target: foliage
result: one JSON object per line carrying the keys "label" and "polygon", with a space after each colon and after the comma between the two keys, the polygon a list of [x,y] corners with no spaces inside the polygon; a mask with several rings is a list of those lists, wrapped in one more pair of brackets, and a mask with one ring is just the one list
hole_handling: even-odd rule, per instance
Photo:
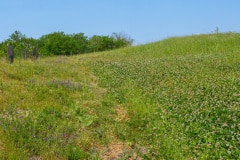
{"label": "foliage", "polygon": [[71,40],[69,36],[66,35],[62,32],[54,32],[56,33],[49,34],[45,36],[42,37],[43,40],[40,39],[40,41],[46,42],[44,43],[40,43],[44,45],[42,46],[41,47],[41,51],[46,54],[53,55],[70,55],[72,51],[71,48],[74,48],[76,44]]}
{"label": "foliage", "polygon": [[6,56],[7,52],[7,48],[6,41],[1,43],[0,44],[0,57]]}
{"label": "foliage", "polygon": [[25,49],[29,57],[32,56],[34,49],[38,49],[42,56],[65,55],[71,55],[84,53],[104,51],[123,47],[128,46],[132,44],[133,40],[123,34],[118,34],[114,33],[113,36],[99,36],[95,35],[89,38],[82,33],[72,34],[66,34],[63,32],[55,32],[41,36],[40,39],[28,38],[23,34],[19,31],[15,31],[15,32],[11,34],[7,40],[1,43],[0,50],[0,57],[7,53],[6,52],[7,45],[11,43],[14,47],[15,51],[17,57],[21,57]]}
{"label": "foliage", "polygon": [[240,34],[236,33],[216,33],[218,34],[188,36],[184,37],[175,37],[150,44],[99,53],[87,54],[67,57],[61,56],[42,58],[37,62],[17,59],[15,64],[9,65],[4,59],[0,60],[1,67],[0,71],[0,122],[0,159],[147,159],[236,159],[240,157],[239,137],[240,127],[239,111],[240,99],[239,93],[240,87],[239,79],[240,59],[240,50],[239,46]]}
{"label": "foliage", "polygon": [[14,52],[17,58],[18,57],[22,57],[23,55],[23,50],[25,49],[29,56],[35,47],[37,47],[36,40],[32,38],[28,38],[23,34],[20,31],[16,31],[10,35],[8,39],[1,43],[0,54],[1,52],[0,56],[6,55],[7,51],[6,53],[7,46],[11,44],[12,45],[14,46]]}
{"label": "foliage", "polygon": [[106,36],[99,36],[95,35],[93,36],[89,39],[88,48],[88,52],[96,52],[100,51],[109,50],[114,48],[114,42],[113,38]]}
{"label": "foliage", "polygon": [[115,47],[114,45],[115,48],[119,48],[123,46],[131,46],[134,40],[129,36],[127,34],[123,33],[115,33],[115,31],[112,35],[113,40],[114,38],[114,43]]}

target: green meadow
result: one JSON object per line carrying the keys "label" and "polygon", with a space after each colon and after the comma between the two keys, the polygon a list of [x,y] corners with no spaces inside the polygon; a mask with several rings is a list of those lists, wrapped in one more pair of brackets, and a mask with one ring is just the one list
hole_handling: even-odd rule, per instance
{"label": "green meadow", "polygon": [[34,60],[16,58],[13,64],[8,63],[5,58],[0,58],[0,159],[7,160],[29,159],[33,160],[46,159],[72,160],[83,159],[186,159],[238,159],[240,155],[240,33],[217,33],[168,38],[164,40],[144,45],[123,48],[110,51],[69,56],[44,57]]}

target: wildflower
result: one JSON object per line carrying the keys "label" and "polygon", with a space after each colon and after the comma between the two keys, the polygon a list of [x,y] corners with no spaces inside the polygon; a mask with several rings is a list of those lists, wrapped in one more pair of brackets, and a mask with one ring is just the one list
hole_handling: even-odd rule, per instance
{"label": "wildflower", "polygon": [[64,137],[65,142],[67,143],[68,142],[70,137],[69,134],[65,134]]}

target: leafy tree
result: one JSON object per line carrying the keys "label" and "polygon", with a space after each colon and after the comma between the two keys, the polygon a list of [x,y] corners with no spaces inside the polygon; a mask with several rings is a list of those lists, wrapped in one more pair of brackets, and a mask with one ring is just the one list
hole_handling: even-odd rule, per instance
{"label": "leafy tree", "polygon": [[95,35],[91,37],[88,42],[88,52],[95,52],[102,51],[106,50],[113,49],[114,45],[113,38],[108,36],[99,36]]}
{"label": "leafy tree", "polygon": [[7,52],[7,46],[9,45],[13,45],[14,47],[14,52],[16,57],[23,57],[25,58],[30,57],[30,53],[31,55],[34,49],[38,49],[38,40],[37,40],[33,38],[29,38],[27,37],[19,31],[14,31],[9,37],[9,38],[0,44],[0,56],[6,56]]}
{"label": "leafy tree", "polygon": [[[22,50],[25,46],[24,47],[24,42],[26,38],[26,36],[19,31],[16,31],[10,35],[8,40],[7,41],[11,43],[14,47],[14,51],[16,55],[20,55]],[[9,43],[8,44],[9,46]]]}
{"label": "leafy tree", "polygon": [[103,36],[101,37],[102,41],[102,49],[105,50],[109,50],[114,49],[114,39],[111,37],[107,36]]}
{"label": "leafy tree", "polygon": [[11,44],[12,45],[14,46],[14,51],[16,56],[21,56],[23,52],[24,48],[29,54],[33,48],[36,47],[36,40],[32,38],[28,38],[23,34],[19,31],[16,31],[10,35],[8,39],[1,43],[0,52],[0,56],[2,56],[6,54],[7,50],[7,46]]}
{"label": "leafy tree", "polygon": [[84,36],[84,33],[77,33],[79,34],[75,34],[71,35],[71,36],[75,42],[77,46],[75,53],[82,53],[86,52],[88,43],[87,36]]}
{"label": "leafy tree", "polygon": [[96,35],[92,36],[88,41],[88,52],[94,52],[101,51],[101,37]]}
{"label": "leafy tree", "polygon": [[48,39],[48,35],[44,35],[42,36],[38,39],[37,39],[36,43],[37,41],[37,45],[39,49],[39,51],[41,54],[41,55],[45,56],[49,55],[48,56],[51,54],[47,51],[47,49],[45,45],[47,43]]}
{"label": "leafy tree", "polygon": [[82,33],[72,34],[66,34],[63,32],[55,32],[41,36],[40,39],[28,38],[23,34],[19,31],[16,31],[10,35],[8,39],[0,44],[0,56],[6,54],[7,45],[11,43],[14,47],[14,49],[16,56],[21,56],[27,52],[29,55],[34,50],[38,49],[39,53],[44,56],[59,55],[68,55],[85,53],[90,52],[95,52],[109,50],[127,46],[132,45],[133,40],[130,37],[123,33],[113,33],[112,36],[101,36],[95,35],[89,38]]}
{"label": "leafy tree", "polygon": [[85,37],[83,33],[76,34],[70,35],[64,34],[64,32],[55,32],[50,34],[42,36],[38,41],[38,44],[41,51],[44,55],[69,55],[73,54],[84,53],[86,49],[87,42],[87,38]]}
{"label": "leafy tree", "polygon": [[114,44],[115,44],[114,48],[119,48],[127,46],[131,46],[134,41],[131,37],[124,33],[114,33],[116,32],[112,33],[112,37],[114,40]]}
{"label": "leafy tree", "polygon": [[39,46],[41,47],[41,51],[45,54],[43,55],[58,55],[65,54],[65,46],[64,44],[66,39],[65,36],[64,32],[55,32],[50,34],[42,36],[39,41]]}
{"label": "leafy tree", "polygon": [[25,38],[27,37],[19,31],[16,30],[16,31],[9,36],[9,39],[13,42],[15,43],[20,42]]}

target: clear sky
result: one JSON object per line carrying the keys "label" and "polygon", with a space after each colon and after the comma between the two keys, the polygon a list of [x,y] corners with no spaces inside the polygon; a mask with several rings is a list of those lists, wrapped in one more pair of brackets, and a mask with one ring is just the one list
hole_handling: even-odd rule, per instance
{"label": "clear sky", "polygon": [[28,37],[38,38],[43,35],[58,31],[62,31],[68,34],[78,33],[82,32],[89,37],[93,35],[110,35],[114,32],[123,32],[127,34],[135,40],[135,44],[142,44],[156,41],[173,36],[178,36],[214,32],[218,26],[219,32],[240,32],[240,0],[0,0],[0,41],[7,39],[16,29]]}

